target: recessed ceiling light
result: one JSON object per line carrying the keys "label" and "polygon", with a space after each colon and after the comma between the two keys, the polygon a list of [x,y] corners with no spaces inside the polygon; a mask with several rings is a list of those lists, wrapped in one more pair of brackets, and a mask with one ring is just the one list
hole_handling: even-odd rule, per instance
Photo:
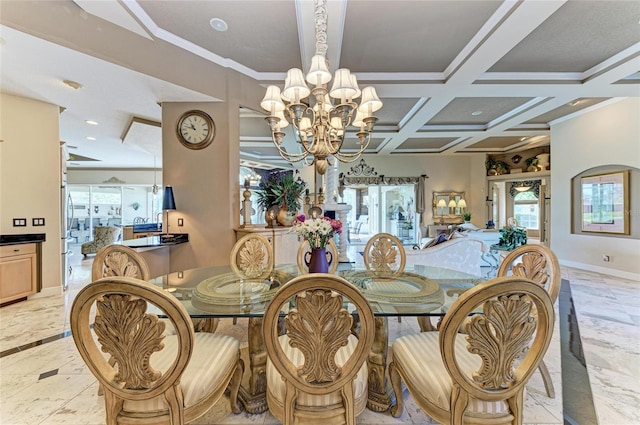
{"label": "recessed ceiling light", "polygon": [[80,83],[70,80],[64,80],[63,83],[69,87],[70,87],[77,90],[83,87]]}
{"label": "recessed ceiling light", "polygon": [[91,136],[87,136],[86,139],[91,141],[95,141],[96,139],[96,138]]}
{"label": "recessed ceiling light", "polygon": [[98,122],[93,120],[86,120],[85,122],[90,125],[98,125]]}
{"label": "recessed ceiling light", "polygon": [[528,136],[523,136],[525,137],[522,137],[521,136],[520,141],[524,141],[529,138],[528,137]]}
{"label": "recessed ceiling light", "polygon": [[210,26],[217,31],[223,32],[227,30],[228,28],[228,24],[223,20],[219,18],[212,18],[210,21]]}
{"label": "recessed ceiling light", "polygon": [[475,111],[470,114],[473,116],[477,116],[482,114],[484,112],[482,111]]}
{"label": "recessed ceiling light", "polygon": [[566,104],[569,106],[575,106],[582,102],[581,101],[580,99],[575,99],[577,100],[572,101]]}

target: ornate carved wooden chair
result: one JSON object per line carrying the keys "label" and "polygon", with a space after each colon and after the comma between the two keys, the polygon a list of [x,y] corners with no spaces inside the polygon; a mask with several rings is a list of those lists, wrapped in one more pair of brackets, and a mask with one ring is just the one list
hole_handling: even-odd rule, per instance
{"label": "ornate carved wooden chair", "polygon": [[[104,389],[107,425],[123,423],[176,425],[190,422],[202,415],[216,403],[228,387],[230,394],[231,408],[234,413],[240,413],[237,396],[243,370],[238,341],[232,337],[207,333],[195,333],[188,312],[179,301],[163,290],[138,279],[127,277],[108,277],[93,282],[83,288],[76,297],[71,308],[71,329],[75,344],[82,358]],[[165,323],[146,311],[148,302],[167,315],[176,330],[176,335],[163,335]],[[95,305],[96,314],[93,330],[91,326],[91,311]],[[108,355],[115,359],[112,366],[107,359]]]}
{"label": "ornate carved wooden chair", "polygon": [[[401,274],[404,270],[406,263],[406,254],[401,241],[396,237],[387,233],[378,233],[369,239],[365,247],[363,254],[366,269],[379,278],[392,278]],[[397,316],[398,322],[401,322],[401,316]]]}
{"label": "ornate carved wooden chair", "polygon": [[[248,279],[261,279],[267,277],[272,271],[274,267],[274,257],[273,248],[268,239],[259,234],[249,234],[244,236],[234,244],[230,257],[230,263],[234,272],[243,278]],[[237,318],[233,317],[233,324],[237,324]]]}
{"label": "ornate carved wooden chair", "polygon": [[258,234],[247,234],[235,243],[231,253],[230,260],[231,266],[235,273],[245,278],[252,279],[257,279],[267,277],[273,269],[274,265],[274,258],[273,249],[268,239]]}
{"label": "ornate carved wooden chair", "polygon": [[115,276],[128,277],[132,277],[146,281],[150,279],[150,273],[149,268],[145,260],[136,252],[132,249],[128,247],[120,245],[108,245],[97,252],[92,265],[92,280],[94,281],[104,277],[111,277]]}
{"label": "ornate carved wooden chair", "polygon": [[[559,293],[561,284],[561,274],[558,259],[551,249],[543,245],[522,245],[509,253],[500,264],[497,275],[500,276],[508,276],[510,275],[530,279],[542,286],[549,294],[554,305]],[[555,398],[555,393],[551,376],[546,365],[542,359],[538,367],[541,374],[547,395],[551,398]]]}
{"label": "ornate carved wooden chair", "polygon": [[[305,239],[300,245],[297,254],[297,260],[298,268],[301,273],[308,273],[308,265],[307,267],[308,258],[311,254],[311,248],[309,242]],[[338,268],[339,260],[338,255],[338,250],[336,245],[333,240],[329,240],[329,241],[326,247],[329,264],[329,273],[334,274]]]}
{"label": "ornate carved wooden chair", "polygon": [[394,277],[401,274],[404,270],[406,262],[406,254],[403,246],[400,240],[396,237],[387,233],[378,233],[369,239],[365,247],[363,254],[366,269],[380,277]]}
{"label": "ornate carved wooden chair", "polygon": [[[355,417],[363,411],[367,402],[367,361],[373,341],[375,329],[373,314],[370,305],[358,289],[343,278],[328,274],[310,274],[298,277],[281,287],[267,307],[264,317],[263,328],[265,347],[269,356],[267,364],[267,400],[270,412],[285,424],[355,424]],[[355,307],[360,323],[359,339],[351,333],[353,318],[345,308],[345,297]],[[278,336],[280,313],[289,310],[284,319],[285,335]]]}
{"label": "ornate carved wooden chair", "polygon": [[[417,404],[429,415],[442,424],[522,424],[524,387],[544,355],[550,343],[555,317],[552,303],[548,293],[533,281],[516,277],[497,277],[464,292],[454,303],[443,319],[439,332],[425,332],[399,338],[392,344],[393,358],[388,370],[398,403],[392,407],[392,415],[399,416],[403,410],[401,377]],[[483,307],[483,313],[472,316],[465,333],[458,332],[470,313],[479,307]]]}

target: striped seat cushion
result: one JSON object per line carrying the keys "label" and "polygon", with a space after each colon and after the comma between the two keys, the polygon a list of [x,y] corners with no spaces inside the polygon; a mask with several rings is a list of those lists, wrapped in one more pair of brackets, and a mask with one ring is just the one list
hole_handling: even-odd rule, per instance
{"label": "striped seat cushion", "polygon": [[[184,398],[184,407],[187,408],[194,405],[199,401],[209,395],[210,389],[219,387],[223,378],[236,364],[239,350],[239,341],[233,337],[208,333],[195,333],[194,349],[190,360],[182,376],[180,383]],[[165,371],[175,359],[178,351],[177,335],[165,336],[164,343],[164,349],[151,355],[150,360],[151,365],[155,370]],[[154,412],[168,409],[162,395],[148,400],[138,401],[124,401],[123,410],[127,412]]]}
{"label": "striped seat cushion", "polygon": [[[279,401],[283,403],[285,396],[285,392],[286,386],[279,373],[268,358],[266,371],[267,377],[267,387],[269,392]],[[315,396],[301,392],[298,397],[297,404],[304,406],[328,406],[338,404],[342,402],[342,398],[339,391],[321,396]],[[358,372],[354,380],[354,396],[355,406],[359,405],[358,401],[367,396],[367,367],[366,360]],[[300,350],[289,345],[289,339],[287,335],[283,335],[279,337],[280,344],[285,354],[295,366],[302,366],[304,363],[304,356]],[[336,354],[336,364],[341,367],[348,359],[358,343],[358,339],[354,336],[350,335],[347,345],[339,349]]]}
{"label": "striped seat cushion", "polygon": [[[395,340],[392,346],[393,359],[407,375],[406,380],[411,382],[413,387],[421,397],[429,400],[434,404],[445,410],[450,410],[450,399],[452,388],[452,381],[443,363],[439,348],[439,332],[425,332],[418,334],[408,335]],[[456,339],[456,358],[461,368],[470,375],[480,369],[482,362],[479,356],[469,353],[467,349],[467,344],[464,334]],[[483,401],[470,397],[467,412],[482,414],[509,414],[508,404],[503,401]]]}

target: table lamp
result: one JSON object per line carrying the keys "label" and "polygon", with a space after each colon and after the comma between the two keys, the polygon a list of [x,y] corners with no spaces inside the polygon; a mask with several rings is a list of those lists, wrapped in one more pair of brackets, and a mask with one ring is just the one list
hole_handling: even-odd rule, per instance
{"label": "table lamp", "polygon": [[172,186],[167,185],[164,190],[163,201],[163,205],[162,207],[163,211],[166,211],[167,218],[166,223],[167,224],[166,229],[166,234],[170,233],[169,232],[169,210],[176,210],[176,206]]}

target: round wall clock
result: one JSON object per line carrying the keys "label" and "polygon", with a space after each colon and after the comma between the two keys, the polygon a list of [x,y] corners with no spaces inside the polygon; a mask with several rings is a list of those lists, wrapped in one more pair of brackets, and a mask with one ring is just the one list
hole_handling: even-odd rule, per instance
{"label": "round wall clock", "polygon": [[182,114],[177,124],[177,136],[180,142],[186,147],[190,149],[202,149],[208,146],[213,140],[215,136],[215,124],[211,117],[206,112],[195,110],[191,110]]}

